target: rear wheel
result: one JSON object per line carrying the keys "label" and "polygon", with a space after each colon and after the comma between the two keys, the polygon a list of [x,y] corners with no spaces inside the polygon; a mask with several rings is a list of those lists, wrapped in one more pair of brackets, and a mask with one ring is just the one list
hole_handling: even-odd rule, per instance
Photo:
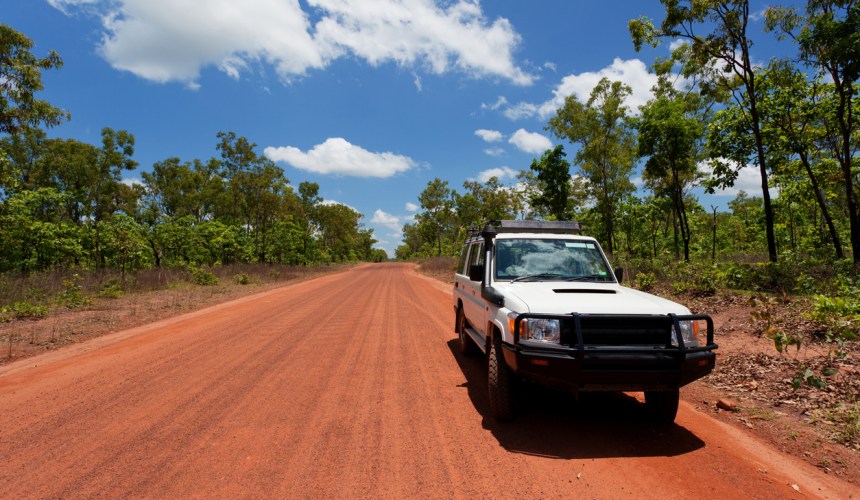
{"label": "rear wheel", "polygon": [[472,340],[466,331],[467,323],[462,307],[459,307],[457,311],[457,330],[459,333],[459,350],[461,354],[468,356],[475,354],[477,350],[477,347]]}
{"label": "rear wheel", "polygon": [[514,414],[514,406],[516,393],[515,388],[515,375],[505,362],[502,350],[501,341],[497,336],[492,343],[492,347],[489,351],[488,374],[489,399],[491,412],[494,418],[501,421],[513,419]]}
{"label": "rear wheel", "polygon": [[674,422],[679,404],[679,389],[675,388],[667,391],[645,391],[645,405],[652,419],[656,422],[662,424],[670,424]]}

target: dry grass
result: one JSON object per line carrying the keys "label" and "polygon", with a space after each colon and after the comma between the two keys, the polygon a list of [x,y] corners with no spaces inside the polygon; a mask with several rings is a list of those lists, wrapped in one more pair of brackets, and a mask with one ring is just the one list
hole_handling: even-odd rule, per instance
{"label": "dry grass", "polygon": [[[24,302],[47,307],[48,316],[37,319],[19,319],[0,323],[0,363],[27,357],[65,345],[192,311],[292,282],[312,278],[342,269],[336,266],[322,267],[299,267],[275,265],[239,264],[208,269],[219,279],[216,285],[206,286],[194,284],[190,272],[180,269],[153,269],[124,277],[114,272],[85,272],[81,270],[58,270],[25,276],[15,275],[0,275],[0,306]],[[70,283],[74,283],[81,303],[69,300]]]}
{"label": "dry grass", "polygon": [[427,275],[437,279],[452,284],[454,271],[458,262],[456,258],[450,257],[434,257],[423,260],[419,264],[418,270]]}

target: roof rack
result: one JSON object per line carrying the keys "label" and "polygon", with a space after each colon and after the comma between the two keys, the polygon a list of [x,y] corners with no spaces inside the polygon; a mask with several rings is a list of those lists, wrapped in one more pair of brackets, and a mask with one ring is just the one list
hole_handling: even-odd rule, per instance
{"label": "roof rack", "polygon": [[565,234],[581,234],[582,230],[582,226],[580,222],[566,221],[548,221],[526,220],[491,220],[485,224],[471,227],[467,231],[468,237],[474,237],[481,236],[483,232],[488,226],[494,228],[497,233],[542,233]]}
{"label": "roof rack", "polygon": [[493,221],[499,224],[493,224],[498,232],[538,232],[561,233],[565,234],[570,233],[581,234],[582,227],[579,222],[567,221],[547,221],[525,220],[506,220],[504,221]]}

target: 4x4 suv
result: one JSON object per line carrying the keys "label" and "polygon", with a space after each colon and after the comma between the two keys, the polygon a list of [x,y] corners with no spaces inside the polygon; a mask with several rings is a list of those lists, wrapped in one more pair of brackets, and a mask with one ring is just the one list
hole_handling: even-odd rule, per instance
{"label": "4x4 suv", "polygon": [[680,304],[620,285],[622,270],[613,272],[597,240],[581,235],[578,222],[535,221],[495,221],[478,231],[469,233],[455,275],[453,297],[460,348],[464,354],[483,352],[488,364],[489,399],[493,416],[501,421],[513,417],[518,377],[580,391],[644,391],[646,407],[658,422],[672,423],[677,413],[680,387],[711,372],[715,365],[713,322],[708,315],[694,315]]}

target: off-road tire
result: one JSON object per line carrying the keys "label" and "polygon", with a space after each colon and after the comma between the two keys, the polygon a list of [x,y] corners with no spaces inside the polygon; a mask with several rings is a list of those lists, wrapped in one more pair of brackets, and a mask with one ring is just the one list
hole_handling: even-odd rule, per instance
{"label": "off-road tire", "polygon": [[489,351],[488,370],[488,382],[490,410],[493,417],[500,421],[511,420],[514,416],[514,410],[516,394],[515,375],[505,362],[500,339],[496,336]]}
{"label": "off-road tire", "polygon": [[679,404],[679,389],[675,389],[664,391],[645,391],[645,405],[650,417],[655,423],[667,425],[674,422],[677,412]]}
{"label": "off-road tire", "polygon": [[468,323],[465,317],[462,307],[459,307],[457,311],[457,330],[459,334],[459,352],[466,356],[470,356],[476,354],[477,350],[477,347],[466,331]]}

